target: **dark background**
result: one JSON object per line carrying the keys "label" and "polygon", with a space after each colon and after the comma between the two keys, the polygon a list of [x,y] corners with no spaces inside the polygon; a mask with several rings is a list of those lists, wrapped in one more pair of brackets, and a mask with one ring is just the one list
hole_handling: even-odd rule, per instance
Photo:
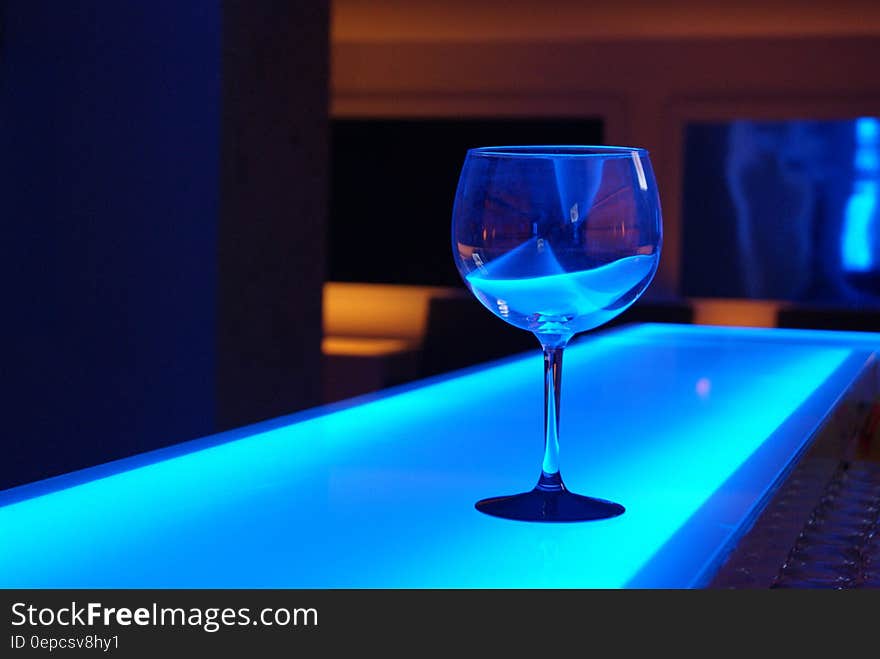
{"label": "dark background", "polygon": [[[466,148],[491,143],[602,142],[604,138],[651,148],[668,218],[666,259],[649,294],[734,295],[743,267],[728,251],[700,249],[706,239],[730,246],[734,228],[729,219],[678,231],[681,184],[697,183],[711,200],[724,200],[723,185],[687,153],[685,181],[678,174],[678,124],[691,100],[716,100],[724,118],[758,105],[774,116],[830,112],[824,103],[840,103],[845,115],[876,114],[876,28],[861,32],[867,10],[838,2],[823,15],[781,9],[753,11],[723,27],[697,3],[679,2],[676,10],[615,2],[617,29],[586,3],[512,4],[497,12],[490,1],[447,4],[453,22],[437,21],[427,0],[404,15],[389,1],[360,12],[345,0],[333,3],[347,19],[330,50],[330,1],[169,0],[0,0],[0,220],[2,224],[2,401],[0,489],[312,406],[321,401],[321,287],[326,280],[461,285],[450,258],[449,217],[458,173]],[[466,298],[432,302],[424,344],[431,348],[427,373],[460,365],[462,327],[510,352],[479,323],[495,323],[500,335],[532,342]],[[550,33],[530,18],[536,7],[558,22]],[[498,356],[473,340],[469,360]],[[447,116],[436,120],[373,119],[402,115]],[[690,308],[675,307],[667,319],[691,318]],[[495,20],[468,21],[471,6]],[[456,113],[503,117],[490,120],[461,119]],[[684,257],[704,257],[696,267],[679,257],[679,237]],[[329,86],[335,106],[331,140]],[[579,111],[606,119],[573,119]],[[666,276],[683,265],[685,277]],[[798,326],[818,326],[812,317]]]}
{"label": "dark background", "polygon": [[570,119],[554,117],[527,119],[470,119],[460,118],[412,120],[390,119],[336,119],[331,122],[331,187],[328,244],[328,280],[448,286],[462,286],[451,255],[451,216],[458,176],[468,148],[517,144],[603,144],[601,119]]}

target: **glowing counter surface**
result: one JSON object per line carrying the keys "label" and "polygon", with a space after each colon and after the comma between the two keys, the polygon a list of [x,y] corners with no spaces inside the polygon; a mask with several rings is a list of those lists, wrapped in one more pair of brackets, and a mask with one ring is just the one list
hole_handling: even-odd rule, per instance
{"label": "glowing counter surface", "polygon": [[542,449],[541,356],[532,354],[342,404],[298,414],[0,493],[0,587],[684,587],[704,584],[722,552],[740,537],[754,514],[855,379],[872,367],[878,336],[866,334],[778,330],[744,330],[644,324],[579,340],[566,351],[561,428],[563,474],[572,490],[624,503],[628,511],[618,519],[572,524],[531,524],[488,517],[473,509],[478,498],[522,491],[534,485]]}

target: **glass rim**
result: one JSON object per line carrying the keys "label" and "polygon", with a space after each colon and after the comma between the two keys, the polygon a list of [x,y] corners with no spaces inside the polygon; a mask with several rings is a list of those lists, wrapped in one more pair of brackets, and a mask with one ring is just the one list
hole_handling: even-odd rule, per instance
{"label": "glass rim", "polygon": [[520,145],[486,146],[468,149],[468,155],[474,155],[504,158],[536,157],[540,158],[567,157],[579,158],[588,157],[631,157],[633,153],[641,157],[649,154],[648,150],[640,147],[601,145],[578,145],[561,144],[557,145]]}

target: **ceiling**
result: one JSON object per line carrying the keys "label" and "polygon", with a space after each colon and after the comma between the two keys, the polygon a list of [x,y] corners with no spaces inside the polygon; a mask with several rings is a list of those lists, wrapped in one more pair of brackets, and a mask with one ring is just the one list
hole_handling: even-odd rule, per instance
{"label": "ceiling", "polygon": [[605,40],[644,38],[718,38],[731,37],[880,35],[880,3],[861,0],[810,2],[791,0],[773,0],[714,3],[703,0],[670,0],[662,3],[643,0],[595,0],[590,2],[571,0],[332,0],[332,38],[336,42],[414,41]]}

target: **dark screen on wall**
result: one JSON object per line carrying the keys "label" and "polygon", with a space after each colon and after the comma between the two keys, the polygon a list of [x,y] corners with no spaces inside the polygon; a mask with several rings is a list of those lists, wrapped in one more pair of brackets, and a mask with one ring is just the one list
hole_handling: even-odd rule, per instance
{"label": "dark screen on wall", "polygon": [[424,120],[362,119],[337,119],[332,122],[331,135],[332,167],[327,279],[333,281],[459,286],[461,282],[453,264],[450,242],[450,223],[453,200],[460,170],[467,149],[486,145],[539,144],[602,144],[602,124],[600,119],[542,119],[491,120],[429,119]]}

